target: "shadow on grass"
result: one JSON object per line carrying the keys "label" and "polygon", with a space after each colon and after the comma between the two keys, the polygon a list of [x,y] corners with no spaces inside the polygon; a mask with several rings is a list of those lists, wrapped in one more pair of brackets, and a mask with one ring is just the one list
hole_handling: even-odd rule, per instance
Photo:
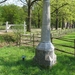
{"label": "shadow on grass", "polygon": [[[12,75],[16,75],[14,74],[18,75],[17,73],[19,73],[19,75],[70,75],[74,75],[75,73],[74,74],[75,68],[75,57],[74,57],[67,55],[58,55],[57,58],[57,64],[52,67],[51,69],[49,68],[47,68],[40,66],[35,62],[34,61],[33,59],[26,60],[22,61],[24,60],[15,60],[17,61],[12,60],[12,59],[8,61],[6,60],[4,59],[6,58],[0,58],[0,66],[1,64],[4,68],[4,70],[8,70],[8,72],[7,73],[13,72],[12,73]],[[15,67],[17,69],[15,71],[11,69],[13,68],[11,67]],[[4,73],[3,75],[10,75],[8,74]]]}
{"label": "shadow on grass", "polygon": [[[29,57],[28,55],[28,59],[27,57],[24,61],[18,57],[21,57],[19,55],[13,56],[12,52],[10,55],[7,55],[8,53],[5,55],[2,56],[4,57],[0,57],[0,75],[40,75],[44,74],[42,72],[43,70],[47,70],[46,69],[40,66],[35,62],[31,56],[33,54],[34,52],[34,48],[28,47],[20,47],[21,50],[27,50],[27,52],[31,52],[27,54],[31,54]],[[1,67],[2,67],[2,68],[1,69]],[[45,72],[46,71],[44,71],[44,72]],[[40,73],[41,71],[41,74]]]}
{"label": "shadow on grass", "polygon": [[[8,73],[8,75],[9,75],[9,72],[12,72],[12,75],[14,75],[17,72],[17,73],[21,73],[21,75],[23,74],[25,74],[25,75],[30,75],[31,74],[31,75],[37,75],[36,69],[40,73],[40,70],[44,69],[43,67],[40,66],[33,59],[30,59],[30,60],[25,60],[23,61],[23,60],[12,61],[12,59],[8,61],[4,60],[6,59],[0,58],[0,64],[3,68],[1,71],[3,73],[3,75],[6,75]],[[12,68],[14,67],[15,68],[15,71],[13,72]],[[9,71],[6,73],[5,71]],[[34,74],[32,74],[33,72]],[[14,72],[16,72],[14,73]],[[17,75],[17,74],[16,74]],[[20,74],[19,75],[20,75]]]}
{"label": "shadow on grass", "polygon": [[74,48],[74,47],[66,45],[61,44],[57,44],[53,43],[55,45],[66,47],[70,48]]}
{"label": "shadow on grass", "polygon": [[[72,73],[75,69],[75,57],[67,55],[61,55],[59,56],[58,57],[58,61],[57,59],[58,62],[56,66],[58,67],[58,69],[62,70],[66,70],[66,72],[71,72],[72,70]],[[70,74],[69,73],[69,75],[70,75]],[[71,75],[72,75],[72,74],[71,73]]]}
{"label": "shadow on grass", "polygon": [[74,39],[62,38],[56,38],[56,39],[68,42],[75,42],[73,41]]}
{"label": "shadow on grass", "polygon": [[26,46],[20,46],[20,49],[27,50],[33,52],[35,52],[35,48],[34,47]]}
{"label": "shadow on grass", "polygon": [[15,66],[22,65],[26,67],[26,68],[31,67],[33,67],[38,66],[39,67],[37,64],[38,63],[34,63],[36,62],[32,59],[28,60],[22,60],[12,61],[12,59],[8,61],[2,58],[0,58],[0,65],[7,66],[12,67],[10,66]]}

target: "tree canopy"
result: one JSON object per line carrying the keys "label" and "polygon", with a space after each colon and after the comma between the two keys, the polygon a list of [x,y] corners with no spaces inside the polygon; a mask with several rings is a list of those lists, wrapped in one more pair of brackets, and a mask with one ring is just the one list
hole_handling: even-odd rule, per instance
{"label": "tree canopy", "polygon": [[24,22],[25,18],[25,13],[21,7],[11,4],[12,5],[7,5],[1,6],[1,10],[2,8],[1,13],[1,18],[3,18],[2,22],[3,21],[4,22],[8,21],[8,22],[13,24],[14,23],[20,23]]}
{"label": "tree canopy", "polygon": [[[41,25],[42,21],[42,11],[43,5],[42,7],[43,2],[42,1],[44,0],[19,0],[24,3],[24,6],[23,7],[19,7],[14,5],[8,5],[0,6],[0,21],[4,21],[2,22],[7,21],[9,21],[11,23],[22,23],[22,21],[26,21],[27,27],[27,29],[29,32],[32,26],[37,27],[39,28],[42,24]],[[75,10],[75,1],[73,0],[50,0],[51,12],[51,27],[55,27],[56,29],[60,27],[64,28],[65,27],[65,23],[69,24],[70,25],[74,25],[75,21],[75,12],[74,14]],[[2,0],[2,2],[0,2],[1,3],[5,2],[7,0]]]}

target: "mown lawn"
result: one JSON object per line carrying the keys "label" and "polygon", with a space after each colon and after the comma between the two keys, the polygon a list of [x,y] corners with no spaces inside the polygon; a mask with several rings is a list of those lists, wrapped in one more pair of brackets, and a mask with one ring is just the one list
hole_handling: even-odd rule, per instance
{"label": "mown lawn", "polygon": [[[60,52],[55,50],[55,52],[57,56],[57,63],[51,68],[47,68],[39,66],[37,63],[35,63],[33,59],[35,55],[35,48],[29,47],[20,46],[22,47],[12,46],[14,47],[10,46],[9,46],[7,47],[0,48],[0,75],[75,75],[75,57],[72,55]],[[75,34],[74,33],[70,35],[67,35],[64,37],[62,38],[66,38],[69,39],[69,36],[72,37],[73,34],[73,39]],[[55,39],[55,43],[61,44],[63,43],[60,39],[60,42],[57,42],[59,41]],[[25,56],[25,60],[23,62],[22,58],[23,54]],[[65,44],[67,42],[66,40]],[[60,48],[61,50],[61,45]],[[65,47],[64,48],[65,50]]]}
{"label": "mown lawn", "polygon": [[[33,61],[34,53],[34,48],[28,47],[4,47],[0,49],[0,75],[75,75],[75,58],[72,56],[66,55],[68,54],[60,53],[56,52],[57,56],[57,61],[56,65],[55,65],[51,68],[45,68],[40,66]],[[25,61],[22,61],[22,55],[25,55],[26,56]]]}
{"label": "mown lawn", "polygon": [[69,34],[68,34],[63,37],[57,39],[53,39],[53,43],[55,47],[61,50],[75,54],[74,53],[74,46],[75,48],[74,43],[75,37],[75,33],[71,33]]}

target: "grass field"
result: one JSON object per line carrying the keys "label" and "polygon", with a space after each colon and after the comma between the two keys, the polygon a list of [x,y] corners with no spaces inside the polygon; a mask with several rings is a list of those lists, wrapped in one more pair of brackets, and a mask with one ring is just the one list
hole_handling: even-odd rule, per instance
{"label": "grass field", "polygon": [[53,39],[54,46],[59,49],[67,52],[74,53],[74,47],[73,49],[74,45],[75,35],[75,33],[70,33],[72,34],[68,34],[63,37],[62,37],[58,39]]}
{"label": "grass field", "polygon": [[[20,46],[22,47],[13,46],[15,47],[9,46],[6,47],[4,47],[0,48],[0,75],[75,75],[75,57],[72,55],[60,52],[55,50],[55,52],[57,56],[57,63],[51,68],[45,68],[40,66],[36,63],[33,61],[33,59],[35,55],[35,48],[29,47]],[[73,42],[68,43],[68,41],[66,41],[54,39],[54,43],[59,44],[63,44],[72,45],[73,43]],[[71,33],[73,34],[69,34],[63,37],[62,39],[71,39],[72,42],[74,38],[75,37],[75,33]],[[56,46],[61,49],[61,48],[65,48],[63,49],[68,50],[68,48],[59,46]],[[23,54],[25,56],[25,60],[23,62],[22,59]]]}
{"label": "grass field", "polygon": [[5,30],[5,26],[1,26],[0,24],[0,30]]}

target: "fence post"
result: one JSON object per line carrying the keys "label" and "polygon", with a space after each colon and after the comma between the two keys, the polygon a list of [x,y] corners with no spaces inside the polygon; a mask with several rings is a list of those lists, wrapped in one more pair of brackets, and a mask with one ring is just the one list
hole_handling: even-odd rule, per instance
{"label": "fence post", "polygon": [[8,20],[6,23],[6,32],[8,32]]}
{"label": "fence post", "polygon": [[32,35],[30,31],[30,43],[31,41]]}
{"label": "fence post", "polygon": [[75,56],[75,38],[74,40],[74,58]]}
{"label": "fence post", "polygon": [[53,33],[50,34],[51,38],[51,44],[53,42],[52,39],[53,41],[52,34]]}
{"label": "fence post", "polygon": [[26,31],[26,22],[24,20],[24,35]]}
{"label": "fence post", "polygon": [[19,35],[20,37],[20,41],[19,45],[21,46],[21,34]]}
{"label": "fence post", "polygon": [[33,48],[34,46],[34,33],[33,35]]}

